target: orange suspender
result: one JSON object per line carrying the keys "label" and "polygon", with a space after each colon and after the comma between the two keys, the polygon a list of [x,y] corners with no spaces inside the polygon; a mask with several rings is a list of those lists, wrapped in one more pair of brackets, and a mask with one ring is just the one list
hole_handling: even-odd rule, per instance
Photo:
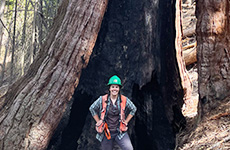
{"label": "orange suspender", "polygon": [[127,99],[126,98],[124,95],[121,95],[121,104],[120,102],[121,109],[121,113],[120,111],[121,115],[121,121],[124,120],[125,120],[125,108]]}
{"label": "orange suspender", "polygon": [[101,117],[100,115],[101,120],[105,121],[104,120],[104,119],[106,111],[107,104],[106,101],[108,97],[108,94],[107,94],[103,96],[102,97],[102,106]]}

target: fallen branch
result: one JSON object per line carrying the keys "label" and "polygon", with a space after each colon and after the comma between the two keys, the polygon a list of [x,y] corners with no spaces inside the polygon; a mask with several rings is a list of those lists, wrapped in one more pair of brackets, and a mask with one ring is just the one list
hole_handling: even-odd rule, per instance
{"label": "fallen branch", "polygon": [[10,34],[7,28],[3,22],[1,18],[0,21],[2,25],[6,30],[9,35],[10,35]]}
{"label": "fallen branch", "polygon": [[2,19],[0,19],[1,25],[2,23],[3,29],[4,27],[7,32],[9,36],[9,39],[12,41],[11,35],[9,31],[3,22]]}
{"label": "fallen branch", "polygon": [[195,46],[194,48],[193,48],[189,50],[183,51],[183,56],[186,66],[187,66],[193,63],[197,62],[197,50]]}
{"label": "fallen branch", "polygon": [[182,47],[182,49],[183,51],[188,49],[193,48],[197,46],[197,42],[193,42],[195,43],[189,44],[187,45]]}
{"label": "fallen branch", "polygon": [[230,113],[226,112],[227,113],[222,113],[214,116],[209,119],[211,120],[216,120],[222,117],[229,116],[230,116]]}

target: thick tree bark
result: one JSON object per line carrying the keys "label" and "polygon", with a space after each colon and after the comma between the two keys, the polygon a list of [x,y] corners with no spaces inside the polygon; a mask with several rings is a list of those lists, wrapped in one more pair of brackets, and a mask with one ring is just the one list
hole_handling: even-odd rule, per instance
{"label": "thick tree bark", "polygon": [[230,36],[229,19],[229,0],[215,0],[211,1],[207,0],[199,0],[197,4],[197,11],[198,17],[197,15],[198,20],[197,25],[197,40],[198,44],[197,48],[198,58],[198,69],[199,93],[201,101],[204,103],[209,105],[202,105],[205,106],[212,106],[207,108],[207,110],[203,113],[210,111],[210,109],[214,108],[217,100],[222,100],[230,96],[230,45],[229,40]]}
{"label": "thick tree bark", "polygon": [[10,87],[9,91],[7,93],[1,100],[3,104],[0,108],[0,149],[46,149],[47,145],[52,134],[59,122],[65,109],[65,105],[72,95],[75,88],[78,84],[82,68],[86,67],[87,65],[99,31],[101,22],[107,5],[107,0],[65,0],[60,7],[51,32],[46,41],[37,58],[31,66],[27,74]]}

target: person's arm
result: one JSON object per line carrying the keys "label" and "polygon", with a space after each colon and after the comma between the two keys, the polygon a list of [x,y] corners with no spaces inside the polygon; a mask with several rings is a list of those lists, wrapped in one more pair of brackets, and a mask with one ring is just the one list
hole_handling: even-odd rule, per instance
{"label": "person's arm", "polygon": [[102,124],[103,120],[102,120],[97,116],[99,115],[97,115],[93,116],[93,117],[96,122],[96,126],[100,126]]}
{"label": "person's arm", "polygon": [[101,98],[100,96],[90,107],[89,110],[95,121],[98,122],[100,120],[99,117],[98,112],[100,112],[100,108]]}
{"label": "person's arm", "polygon": [[126,125],[128,125],[129,122],[135,114],[136,110],[137,110],[136,106],[132,103],[132,101],[127,98],[126,106],[129,110],[130,112],[126,119],[125,120]]}
{"label": "person's arm", "polygon": [[133,115],[129,114],[125,120],[125,122],[124,122],[126,125],[126,127],[131,119],[132,119]]}
{"label": "person's arm", "polygon": [[96,122],[100,121],[100,120],[98,115],[94,115],[93,117]]}

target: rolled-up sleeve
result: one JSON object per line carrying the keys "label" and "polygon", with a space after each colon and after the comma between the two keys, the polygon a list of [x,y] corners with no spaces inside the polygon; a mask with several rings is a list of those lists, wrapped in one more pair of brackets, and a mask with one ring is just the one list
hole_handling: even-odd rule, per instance
{"label": "rolled-up sleeve", "polygon": [[90,111],[92,116],[98,115],[98,113],[100,109],[101,100],[101,96],[89,107],[89,111]]}
{"label": "rolled-up sleeve", "polygon": [[134,116],[136,111],[137,111],[137,109],[135,105],[133,103],[128,97],[127,99],[126,106],[129,110],[130,112],[128,113]]}

